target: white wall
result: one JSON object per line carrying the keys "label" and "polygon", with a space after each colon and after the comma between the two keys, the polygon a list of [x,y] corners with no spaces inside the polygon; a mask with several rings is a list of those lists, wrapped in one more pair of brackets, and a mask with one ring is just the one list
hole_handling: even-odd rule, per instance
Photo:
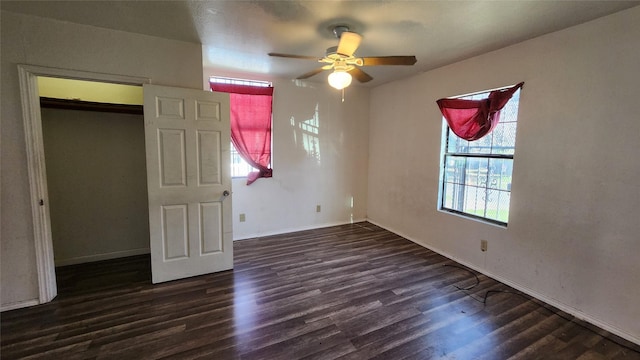
{"label": "white wall", "polygon": [[[242,239],[358,221],[366,219],[368,144],[369,89],[352,85],[345,92],[345,101],[341,102],[341,92],[328,86],[327,82],[315,83],[275,79],[273,105],[273,178],[259,179],[248,187],[244,178],[233,179],[233,223],[234,239]],[[272,81],[249,74],[230,74],[214,69],[205,69],[205,76],[227,76]],[[304,131],[303,126],[316,124],[318,128],[318,134],[309,138],[310,133]],[[310,148],[308,139],[317,141],[317,153]],[[239,222],[240,213],[246,214],[246,222]],[[316,213],[316,205],[321,205],[321,211]]]}
{"label": "white wall", "polygon": [[[273,135],[273,178],[258,180],[249,186],[242,179],[234,179],[233,187],[234,239],[238,239],[359,221],[366,218],[368,147],[368,110],[369,90],[355,86],[346,89],[344,104],[340,99],[340,92],[331,88],[325,83],[308,83],[306,87],[296,86],[294,82],[283,80],[274,82]],[[318,124],[318,136],[304,130],[305,125]],[[246,213],[246,222],[239,222],[239,213]],[[317,142],[317,152],[312,149],[309,141]],[[321,213],[316,213],[316,205],[321,205]]]}
{"label": "white wall", "polygon": [[[640,260],[640,216],[640,131],[638,89],[640,80],[640,6],[629,10],[425,73],[417,77],[388,84],[372,90],[370,115],[368,217],[374,222],[426,246],[527,291],[638,343],[640,339]],[[513,84],[525,80],[520,103],[509,226],[505,229],[437,211],[442,121],[435,101],[440,98]],[[487,253],[480,252],[480,238],[489,240]]]}
{"label": "white wall", "polygon": [[149,253],[149,213],[147,193],[144,120],[143,115],[46,108],[41,110],[47,178],[47,183],[54,253],[56,266],[67,265]]}
{"label": "white wall", "polygon": [[45,19],[2,11],[1,32],[1,116],[1,175],[0,204],[2,211],[0,222],[1,249],[0,302],[3,309],[31,303],[38,298],[37,274],[36,269],[25,142],[18,82],[17,64],[26,64],[85,71],[150,78],[154,84],[194,88],[200,89],[202,85],[202,49],[199,45]]}

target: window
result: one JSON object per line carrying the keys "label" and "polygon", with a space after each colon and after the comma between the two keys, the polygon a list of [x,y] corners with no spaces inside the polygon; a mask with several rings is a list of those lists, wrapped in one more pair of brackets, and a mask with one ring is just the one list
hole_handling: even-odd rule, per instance
{"label": "window", "polygon": [[[476,141],[467,141],[456,136],[443,118],[441,185],[440,200],[440,210],[446,211],[506,226],[509,218],[509,209],[511,190],[513,160],[515,149],[517,118],[520,91],[518,89],[500,112],[500,121],[493,131]],[[476,100],[487,98],[489,91],[468,96],[460,97],[461,99]]]}
{"label": "window", "polygon": [[[230,146],[231,164],[231,176],[235,178],[240,177],[247,177],[252,172],[257,171],[257,169],[253,167],[246,161],[245,161],[237,150],[232,141]],[[210,84],[228,84],[244,86],[263,87],[271,87],[272,83],[265,81],[261,81],[241,79],[218,77],[210,77]]]}

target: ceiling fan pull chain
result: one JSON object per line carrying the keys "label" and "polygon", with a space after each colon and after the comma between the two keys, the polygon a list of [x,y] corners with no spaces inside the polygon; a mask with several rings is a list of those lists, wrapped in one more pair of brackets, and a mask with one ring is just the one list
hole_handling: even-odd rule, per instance
{"label": "ceiling fan pull chain", "polygon": [[343,87],[342,92],[342,99],[341,99],[343,103],[344,101],[344,94],[345,90]]}

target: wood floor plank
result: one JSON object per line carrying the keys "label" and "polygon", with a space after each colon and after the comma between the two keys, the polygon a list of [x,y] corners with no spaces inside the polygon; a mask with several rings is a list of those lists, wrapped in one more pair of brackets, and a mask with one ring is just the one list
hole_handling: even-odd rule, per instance
{"label": "wood floor plank", "polygon": [[640,347],[577,319],[481,274],[477,274],[451,260],[370,223],[363,222],[234,242],[234,270],[153,285],[150,281],[150,258],[146,255],[57,268],[59,296],[49,304],[1,313],[0,358],[5,359],[270,359],[458,359],[640,359]]}

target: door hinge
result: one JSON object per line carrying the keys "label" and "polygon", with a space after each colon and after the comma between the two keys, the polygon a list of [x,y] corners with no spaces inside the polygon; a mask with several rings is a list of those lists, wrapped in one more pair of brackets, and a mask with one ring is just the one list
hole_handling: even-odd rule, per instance
{"label": "door hinge", "polygon": [[44,200],[42,199],[39,200],[39,205],[42,206],[44,206]]}

